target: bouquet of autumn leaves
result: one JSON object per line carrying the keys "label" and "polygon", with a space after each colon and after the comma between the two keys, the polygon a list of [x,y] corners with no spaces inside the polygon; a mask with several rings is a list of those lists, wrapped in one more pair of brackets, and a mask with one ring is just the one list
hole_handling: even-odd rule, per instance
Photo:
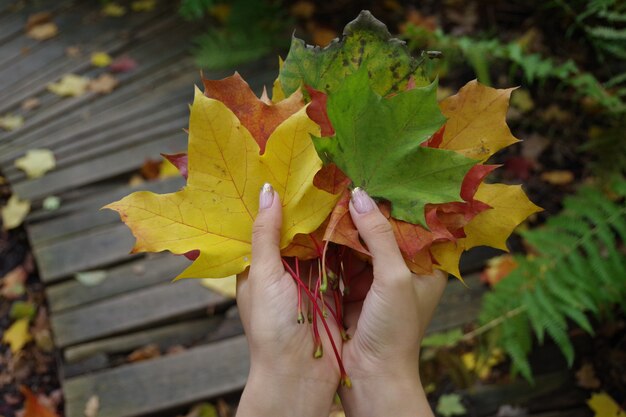
{"label": "bouquet of autumn leaves", "polygon": [[[415,274],[427,274],[437,268],[461,278],[458,265],[462,251],[482,245],[505,249],[508,236],[526,217],[540,209],[528,200],[520,186],[484,183],[484,179],[498,166],[483,164],[495,152],[516,142],[504,120],[512,89],[498,90],[471,81],[453,96],[437,103],[437,82],[430,82],[423,74],[420,66],[424,58],[412,58],[403,42],[393,39],[383,24],[364,11],[345,28],[343,37],[323,49],[311,47],[296,38],[273,86],[271,101],[265,91],[259,99],[238,74],[221,80],[204,80],[204,93],[197,88],[190,115],[188,153],[166,156],[188,180],[184,189],[164,195],[138,191],[106,207],[118,211],[137,239],[133,252],[169,251],[195,260],[178,278],[220,278],[244,272],[250,262],[252,225],[258,210],[258,190],[269,181],[280,197],[283,209],[282,256],[292,258],[290,271],[314,306],[312,320],[325,320],[326,313],[319,311],[318,302],[341,324],[341,295],[349,286],[349,269],[343,263],[353,256],[366,261],[370,253],[362,243],[348,211],[351,188],[363,187],[388,217],[407,265]],[[314,260],[313,286],[304,285],[297,265],[301,260]],[[335,308],[324,303],[321,293],[331,290],[336,299]]]}

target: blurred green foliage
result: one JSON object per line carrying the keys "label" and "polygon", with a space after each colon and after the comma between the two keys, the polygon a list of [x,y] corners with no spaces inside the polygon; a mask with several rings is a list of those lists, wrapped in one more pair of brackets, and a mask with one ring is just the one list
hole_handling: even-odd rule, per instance
{"label": "blurred green foliage", "polygon": [[194,54],[200,67],[211,70],[231,68],[254,60],[263,57],[278,47],[288,45],[289,40],[284,31],[292,24],[290,17],[284,10],[281,1],[261,0],[182,0],[178,13],[185,19],[201,21],[207,25],[205,32],[194,39]]}

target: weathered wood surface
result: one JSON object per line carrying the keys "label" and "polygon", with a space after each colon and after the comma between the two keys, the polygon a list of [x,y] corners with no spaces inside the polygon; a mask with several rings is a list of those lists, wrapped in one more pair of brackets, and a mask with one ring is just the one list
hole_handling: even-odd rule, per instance
{"label": "weathered wood surface", "polygon": [[169,282],[177,276],[191,262],[182,256],[176,256],[169,254],[153,254],[148,256],[108,269],[106,278],[102,283],[92,286],[87,286],[73,279],[48,287],[46,293],[51,312],[55,313],[65,310],[79,307],[135,291],[150,286]]}
{"label": "weathered wood surface", "polygon": [[245,336],[239,336],[176,354],[143,362],[126,365],[115,369],[69,379],[63,382],[65,397],[65,412],[67,417],[83,417],[86,400],[96,394],[100,401],[99,417],[128,417],[163,411],[238,390],[245,384],[249,367],[249,355]]}
{"label": "weathered wood surface", "polygon": [[139,329],[182,318],[191,315],[205,312],[210,308],[214,308],[229,301],[227,298],[202,287],[197,280],[185,280],[172,285],[168,283],[152,286],[109,299],[87,305],[81,308],[57,313],[50,317],[56,346],[63,347],[94,339]]}

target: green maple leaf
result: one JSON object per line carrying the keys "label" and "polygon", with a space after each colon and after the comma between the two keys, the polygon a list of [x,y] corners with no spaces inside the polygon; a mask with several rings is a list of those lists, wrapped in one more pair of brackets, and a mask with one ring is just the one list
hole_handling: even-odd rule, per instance
{"label": "green maple leaf", "polygon": [[279,80],[286,95],[290,95],[303,84],[326,93],[331,93],[342,83],[345,78],[363,66],[367,67],[373,90],[384,96],[392,92],[403,90],[409,78],[413,76],[417,85],[425,85],[429,82],[424,76],[420,67],[423,60],[412,57],[407,48],[405,42],[392,37],[386,26],[367,11],[362,11],[357,18],[345,27],[341,40],[335,40],[324,48],[310,46],[300,39],[293,37],[290,49],[279,75]]}
{"label": "green maple leaf", "polygon": [[424,208],[426,204],[461,201],[460,194],[461,185],[466,172],[478,162],[452,151],[423,147],[419,145],[432,136],[445,122],[436,100],[436,83],[400,93],[388,98],[383,98],[371,89],[366,69],[364,67],[345,79],[337,90],[329,95],[327,105],[328,116],[335,130],[335,136],[328,138],[314,138],[314,143],[320,157],[327,162],[333,162],[352,180],[354,185],[362,187],[372,196],[389,200],[392,204],[392,216],[398,219],[425,226]]}

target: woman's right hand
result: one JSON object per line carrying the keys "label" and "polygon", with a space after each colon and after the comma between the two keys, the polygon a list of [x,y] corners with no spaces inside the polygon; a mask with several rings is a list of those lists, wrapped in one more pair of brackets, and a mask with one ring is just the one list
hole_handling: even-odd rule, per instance
{"label": "woman's right hand", "polygon": [[341,388],[339,392],[347,415],[353,417],[389,415],[400,416],[433,416],[426,399],[419,376],[419,349],[422,338],[445,288],[447,277],[440,270],[429,276],[417,276],[408,269],[399,249],[389,222],[364,190],[358,188],[353,191],[350,206],[350,211],[353,221],[371,253],[373,268],[363,265],[357,276],[351,277],[349,293],[344,296],[344,322],[351,339],[343,344],[342,356],[345,368],[352,381],[352,388]]}

